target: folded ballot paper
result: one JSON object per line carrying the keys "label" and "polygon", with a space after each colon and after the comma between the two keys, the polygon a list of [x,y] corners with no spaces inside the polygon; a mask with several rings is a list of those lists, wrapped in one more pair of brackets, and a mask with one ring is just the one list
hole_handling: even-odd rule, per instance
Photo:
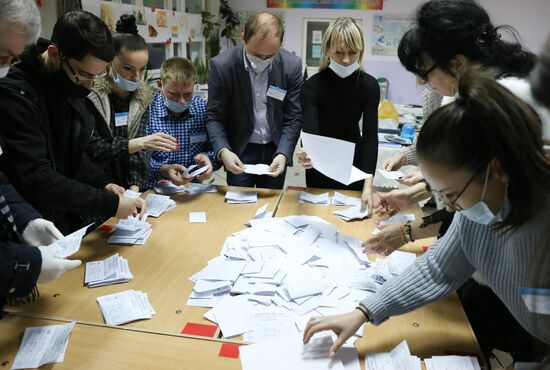
{"label": "folded ballot paper", "polygon": [[346,185],[365,179],[373,175],[368,174],[353,166],[354,155],[355,151],[355,143],[345,141],[324,136],[309,134],[302,131],[301,136],[304,151],[307,153],[313,167],[326,176]]}
{"label": "folded ballot paper", "polygon": [[145,244],[152,231],[152,225],[146,222],[147,214],[144,214],[140,220],[140,215],[133,217],[129,217],[128,219],[120,220],[115,226],[115,231],[106,242],[110,244],[127,244],[129,245],[134,244],[141,245]]}
{"label": "folded ballot paper", "polygon": [[[250,221],[251,227],[235,232],[227,237],[221,249],[220,255],[210,260],[204,268],[188,278],[195,283],[186,305],[213,308],[205,314],[205,318],[218,324],[224,337],[229,338],[241,335],[248,341],[259,343],[267,340],[284,339],[303,332],[309,318],[316,315],[333,315],[352,310],[360,300],[375,292],[388,281],[403,272],[416,258],[415,254],[402,252],[383,259],[372,261],[363,252],[360,240],[348,235],[341,234],[335,226],[318,217],[297,215],[280,218],[263,218]],[[355,335],[362,336],[361,327]]]}
{"label": "folded ballot paper", "polygon": [[46,364],[63,362],[71,330],[74,326],[74,322],[62,325],[55,325],[32,327],[26,328],[22,341],[13,363],[11,369],[21,369],[38,368]]}
{"label": "folded ballot paper", "polygon": [[259,175],[270,175],[273,173],[269,171],[269,165],[265,164],[245,164],[244,172],[248,174]]}
{"label": "folded ballot paper", "polygon": [[347,208],[343,210],[333,211],[333,214],[337,215],[337,216],[346,221],[349,221],[359,219],[359,220],[363,219],[367,217],[369,213],[367,208],[364,212],[361,212],[361,207],[360,205],[356,205],[349,208]]}
{"label": "folded ballot paper", "polygon": [[361,204],[361,199],[356,197],[350,197],[336,191],[335,191],[334,195],[331,200],[331,204],[337,206],[356,206]]}
{"label": "folded ballot paper", "polygon": [[153,217],[158,217],[164,213],[176,207],[176,202],[166,195],[149,194],[145,199],[147,207],[147,215]]}
{"label": "folded ballot paper", "polygon": [[170,195],[180,193],[187,193],[190,195],[196,195],[204,193],[216,193],[217,189],[215,185],[213,185],[214,179],[210,179],[210,180],[204,183],[196,183],[192,182],[188,184],[184,185],[176,185],[171,182],[167,180],[160,180],[154,187],[155,192],[162,195]]}
{"label": "folded ballot paper", "polygon": [[80,248],[81,243],[82,239],[86,233],[87,229],[94,224],[90,224],[76,231],[49,245],[48,247],[52,253],[61,258],[65,258],[77,252]]}
{"label": "folded ballot paper", "polygon": [[238,190],[230,190],[226,192],[225,200],[229,204],[239,204],[256,203],[258,198],[258,192],[246,192]]}
{"label": "folded ballot paper", "polygon": [[316,204],[327,205],[330,203],[330,199],[329,194],[328,192],[321,194],[317,195],[309,193],[304,191],[300,191],[299,196],[299,201],[302,203],[307,203]]}
{"label": "folded ballot paper", "polygon": [[117,253],[103,261],[86,262],[85,273],[85,284],[90,288],[128,282],[134,277],[129,270],[128,261]]}
{"label": "folded ballot paper", "polygon": [[123,324],[142,319],[149,319],[156,314],[148,299],[148,295],[144,292],[132,290],[127,290],[125,291],[103,296],[97,297],[97,301],[99,305],[102,314],[107,325],[114,326]]}

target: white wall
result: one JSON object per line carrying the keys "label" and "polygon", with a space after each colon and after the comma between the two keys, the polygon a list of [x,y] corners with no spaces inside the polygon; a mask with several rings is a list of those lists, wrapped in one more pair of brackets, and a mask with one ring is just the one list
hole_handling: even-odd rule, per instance
{"label": "white wall", "polygon": [[[420,4],[424,3],[424,0],[384,0],[384,11],[345,10],[329,9],[267,9],[265,0],[229,0],[231,7],[236,11],[256,11],[271,10],[284,12],[286,24],[284,47],[297,55],[301,57],[302,53],[302,18],[334,18],[342,16],[349,16],[362,19],[367,38],[367,52],[364,66],[368,73],[376,77],[387,77],[390,82],[390,99],[397,103],[420,104],[420,95],[413,76],[402,67],[396,57],[371,56],[370,51],[370,37],[372,30],[372,15],[381,13],[396,15],[412,15]],[[516,27],[524,44],[534,52],[539,52],[545,40],[550,34],[550,0],[479,0],[481,5],[488,11],[495,25],[506,24]]]}

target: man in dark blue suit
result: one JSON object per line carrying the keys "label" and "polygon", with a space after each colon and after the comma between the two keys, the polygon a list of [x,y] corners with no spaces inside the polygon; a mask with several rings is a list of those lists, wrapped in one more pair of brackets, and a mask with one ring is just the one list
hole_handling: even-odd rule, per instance
{"label": "man in dark blue suit", "polygon": [[[268,13],[259,13],[250,17],[246,23],[243,37],[244,43],[233,48],[212,59],[210,66],[208,84],[207,129],[216,154],[222,160],[227,171],[227,181],[229,185],[239,186],[271,188],[282,188],[287,165],[291,163],[293,154],[301,129],[301,110],[299,98],[302,84],[301,60],[293,54],[281,48],[284,32],[282,21],[275,15]],[[269,166],[269,175],[256,175],[243,173],[245,164],[265,164]]]}

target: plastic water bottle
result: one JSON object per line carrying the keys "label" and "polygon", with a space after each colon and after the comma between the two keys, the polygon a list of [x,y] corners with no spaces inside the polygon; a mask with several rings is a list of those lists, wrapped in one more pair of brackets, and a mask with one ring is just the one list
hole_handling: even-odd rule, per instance
{"label": "plastic water bottle", "polygon": [[402,126],[401,133],[401,138],[408,141],[408,143],[412,144],[414,140],[415,134],[415,127],[412,123],[408,122],[407,122]]}

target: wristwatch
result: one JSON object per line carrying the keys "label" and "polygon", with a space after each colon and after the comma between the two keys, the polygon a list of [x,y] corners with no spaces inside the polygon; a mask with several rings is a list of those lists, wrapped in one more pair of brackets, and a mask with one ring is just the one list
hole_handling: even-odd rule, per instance
{"label": "wristwatch", "polygon": [[414,242],[414,240],[411,235],[412,228],[411,225],[411,221],[408,221],[404,223],[401,228],[402,230],[403,241],[407,243]]}

